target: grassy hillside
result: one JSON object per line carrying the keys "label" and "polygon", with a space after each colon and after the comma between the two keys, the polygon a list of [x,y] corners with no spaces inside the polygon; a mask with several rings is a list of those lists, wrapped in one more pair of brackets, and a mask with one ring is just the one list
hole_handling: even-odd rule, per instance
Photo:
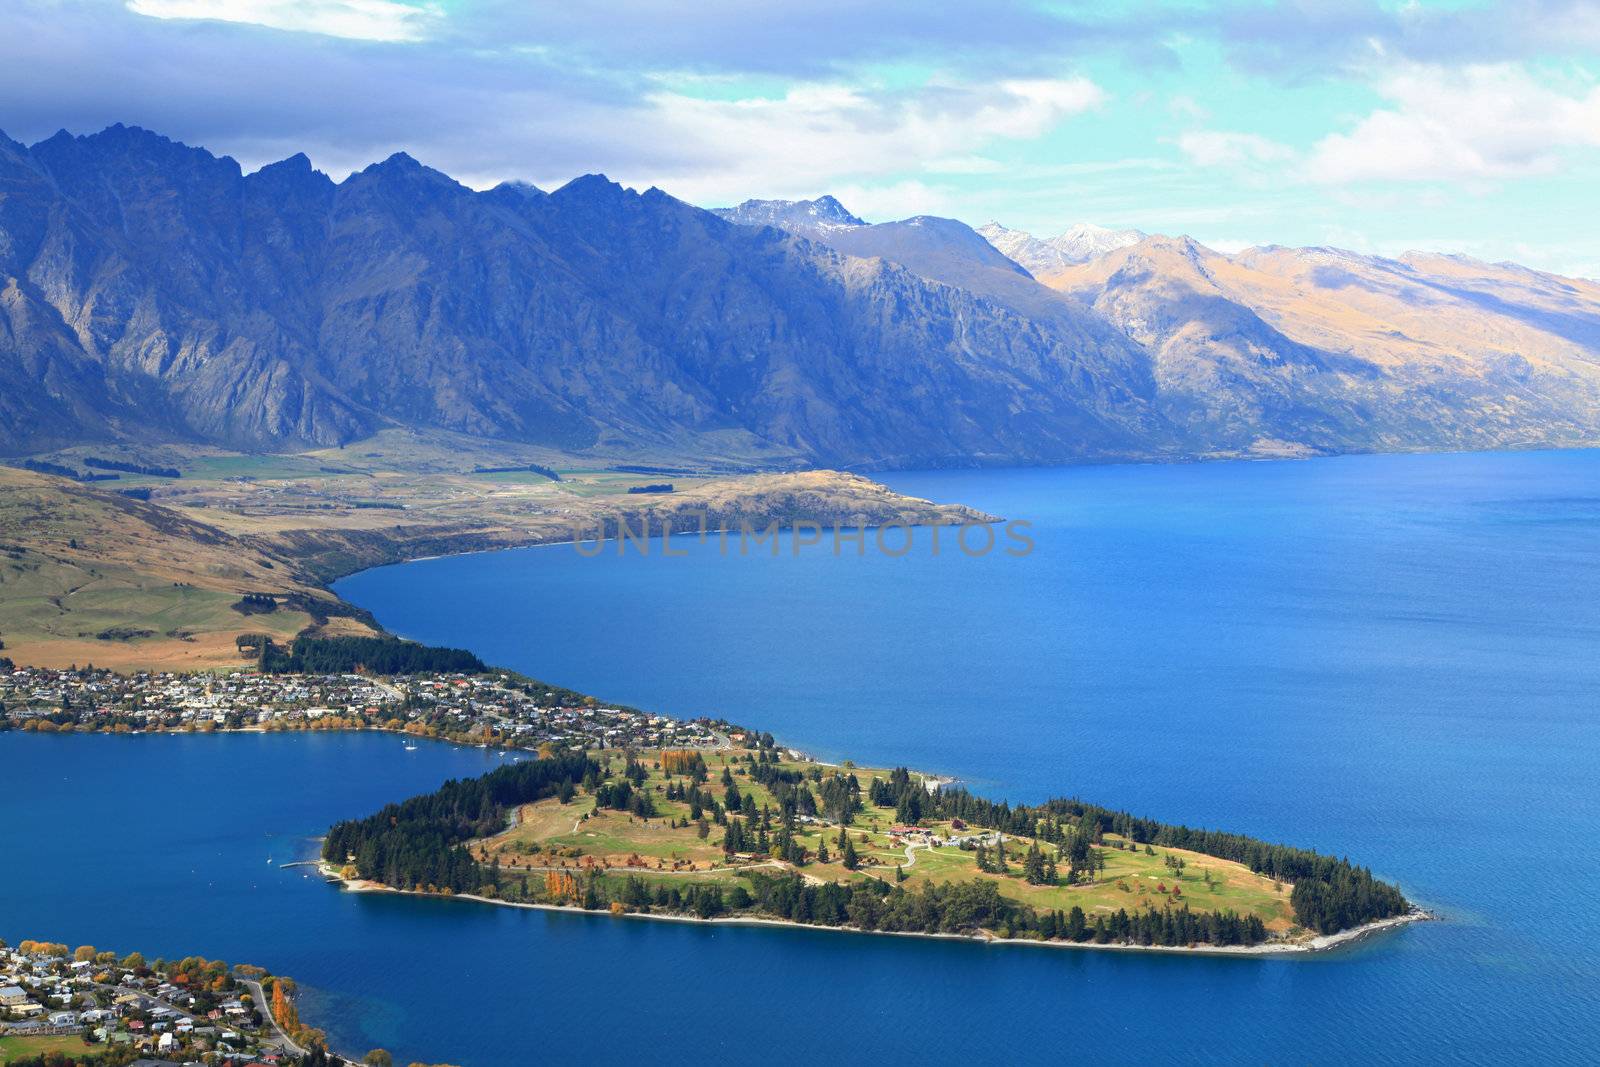
{"label": "grassy hillside", "polygon": [[[688,803],[665,798],[666,786],[676,780],[662,772],[659,753],[643,752],[638,757],[648,776],[640,788],[651,793],[656,813],[650,819],[597,805],[597,789],[580,791],[566,803],[555,797],[520,806],[513,826],[500,834],[473,842],[468,849],[483,862],[498,862],[502,878],[516,879],[525,872],[536,881],[552,870],[583,873],[593,869],[681,887],[695,883],[752,889],[750,874],[797,870],[812,884],[879,878],[914,890],[924,883],[939,885],[985,880],[994,883],[1002,896],[1042,911],[1081,908],[1088,917],[1186,904],[1198,911],[1231,910],[1242,916],[1257,915],[1270,932],[1286,933],[1294,924],[1289,885],[1254,872],[1245,865],[1191,851],[1163,846],[1145,849],[1115,834],[1106,834],[1098,850],[1106,864],[1091,880],[1068,885],[1061,876],[1046,885],[1029,882],[1023,868],[1034,838],[1005,834],[1006,871],[980,871],[978,851],[945,844],[936,848],[923,842],[984,833],[973,828],[953,826],[951,820],[923,819],[916,834],[890,833],[898,821],[896,809],[874,805],[863,791],[863,809],[855,814],[847,831],[859,865],[852,870],[840,863],[839,826],[822,820],[802,822],[794,838],[811,856],[800,868],[753,850],[728,857],[722,848],[723,828],[711,824],[702,838]],[[725,791],[718,778],[727,767],[739,792],[753,797],[755,810],[771,809],[775,825],[783,805],[739,763],[722,754],[706,754],[710,788],[719,798]],[[853,774],[863,786],[874,778],[889,779],[890,771],[781,760],[777,769],[801,774]],[[622,756],[604,752],[591,754],[614,771],[608,782],[621,780]],[[985,848],[986,863],[994,868],[994,844]],[[1042,850],[1054,857],[1056,846],[1041,841]],[[1182,859],[1180,872],[1170,863]],[[827,862],[816,858],[825,849]]]}
{"label": "grassy hillside", "polygon": [[[592,460],[512,449],[496,453],[468,442],[390,433],[340,449],[284,455],[247,455],[176,446],[133,452],[112,447],[64,449],[41,458],[65,469],[85,471],[89,456],[176,468],[181,478],[129,474],[94,484],[0,466],[0,640],[15,661],[39,665],[93,664],[121,668],[194,668],[241,662],[234,641],[242,633],[268,633],[281,641],[312,625],[332,633],[372,633],[375,623],[328,592],[323,584],[352,571],[410,558],[564,541],[626,526],[636,531],[715,529],[810,521],[825,526],[987,520],[970,509],[907,498],[859,476],[825,471],[735,475],[713,468],[665,467],[634,473]],[[271,596],[273,610],[246,614],[234,608],[248,592]],[[484,474],[480,467],[558,467],[558,480],[532,470]],[[629,488],[664,481],[675,486],[672,493],[634,495]]]}
{"label": "grassy hillside", "polygon": [[[199,668],[240,661],[234,639],[243,632],[265,632],[283,639],[326,618],[335,629],[367,630],[335,597],[302,578],[296,565],[263,547],[158,506],[50,476],[0,466],[0,640],[6,644],[2,654],[18,662],[42,665],[93,664],[112,667]],[[246,615],[233,607],[247,592],[271,596],[274,609]]]}
{"label": "grassy hillside", "polygon": [[[608,457],[579,456],[453,435],[389,430],[341,448],[282,454],[240,454],[176,445],[134,450],[113,446],[64,449],[35,458],[81,472],[92,455],[173,467],[183,474],[177,479],[124,474],[104,491],[130,488],[148,494],[152,502],[297,562],[307,576],[322,583],[364,568],[411,558],[571,540],[626,521],[631,530],[699,529],[702,515],[710,529],[800,521],[831,525],[950,522],[988,519],[971,509],[907,498],[859,476],[830,471],[751,473],[732,464],[696,462],[672,453]],[[670,494],[637,494],[629,489],[666,482],[674,487]]]}

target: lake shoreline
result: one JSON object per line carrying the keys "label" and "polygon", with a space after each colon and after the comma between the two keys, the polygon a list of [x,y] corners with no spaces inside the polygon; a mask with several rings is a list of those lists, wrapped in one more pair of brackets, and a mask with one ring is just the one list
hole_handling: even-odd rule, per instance
{"label": "lake shoreline", "polygon": [[[1329,935],[1319,935],[1296,942],[1270,941],[1255,945],[1216,946],[1202,943],[1190,946],[1147,945],[1003,938],[990,934],[931,933],[916,931],[865,930],[857,927],[823,925],[760,917],[726,917],[703,919],[696,916],[627,911],[620,916],[576,906],[502,900],[466,893],[449,895],[405,890],[364,879],[347,879],[320,857],[286,864],[280,866],[315,866],[324,878],[349,892],[379,892],[443,899],[457,899],[498,906],[553,911],[599,916],[734,926],[768,926],[840,933],[869,934],[965,941],[989,945],[1029,945],[1037,947],[1242,957],[1299,956],[1332,951],[1415,922],[1438,921],[1440,917],[1414,905],[1407,914],[1374,921]],[[526,753],[533,751],[510,745],[411,735],[379,725],[346,726],[330,729],[269,729],[257,724],[242,727],[207,730],[136,730],[120,736],[220,734],[387,733],[459,747],[488,750],[498,748]],[[925,776],[942,787],[959,782],[960,778]],[[841,766],[812,758],[820,766]]]}
{"label": "lake shoreline", "polygon": [[445,894],[406,890],[365,879],[348,879],[323,859],[315,862],[324,879],[350,893],[383,893],[448,900],[462,900],[484,905],[585,915],[598,918],[651,920],[705,925],[773,927],[823,932],[948,940],[999,946],[1019,945],[1046,948],[1131,952],[1153,952],[1191,956],[1260,957],[1295,957],[1332,951],[1416,922],[1437,921],[1439,917],[1416,906],[1404,915],[1378,920],[1330,935],[1319,935],[1301,942],[1229,946],[1206,945],[1176,946],[1037,940],[1026,938],[1003,938],[990,934],[931,933],[916,931],[867,930],[856,927],[803,923],[764,917],[723,917],[703,919],[698,916],[629,911],[620,914],[568,905],[502,900],[469,893]]}

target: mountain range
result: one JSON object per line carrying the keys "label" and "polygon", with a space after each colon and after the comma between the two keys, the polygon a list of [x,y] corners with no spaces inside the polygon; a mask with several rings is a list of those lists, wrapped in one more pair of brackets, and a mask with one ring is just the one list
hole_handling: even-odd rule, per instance
{"label": "mountain range", "polygon": [[0,136],[0,453],[30,455],[81,442],[194,442],[252,451],[341,444],[396,426],[547,446],[571,453],[662,453],[776,466],[817,464],[880,467],[1589,443],[1600,435],[1600,285],[1514,267],[1425,254],[1390,260],[1327,249],[1254,249],[1229,257],[1185,239],[1081,228],[1053,241],[927,216],[869,225],[835,201],[751,201],[716,213],[590,174],[549,193],[516,182],[477,192],[400,153],[336,183],[299,154],[246,175],[234,160],[120,124],[88,137],[62,133],[29,147]]}

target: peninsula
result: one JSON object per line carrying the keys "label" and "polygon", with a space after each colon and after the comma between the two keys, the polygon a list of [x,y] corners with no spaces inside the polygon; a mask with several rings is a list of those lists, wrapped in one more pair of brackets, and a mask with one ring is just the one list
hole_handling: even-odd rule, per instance
{"label": "peninsula", "polygon": [[1029,806],[996,803],[922,773],[819,763],[754,731],[732,728],[719,748],[566,748],[548,741],[530,758],[332,827],[323,844],[324,873],[355,890],[389,889],[514,905],[575,908],[615,915],[775,922],[820,927],[1068,945],[1243,951],[1299,951],[1328,946],[1371,928],[1424,916],[1395,888],[1346,860],[1232,834],[1161,823],[1069,798]]}
{"label": "peninsula", "polygon": [[559,462],[547,452],[507,448],[491,451],[394,432],[345,448],[297,455],[251,456],[179,448],[159,453],[175,477],[118,470],[116,481],[85,483],[94,462],[156,468],[107,459],[90,449],[60,454],[30,470],[0,465],[0,653],[32,666],[59,667],[90,663],[125,671],[214,669],[250,663],[263,643],[303,636],[380,635],[383,629],[369,613],[330,592],[329,583],[356,570],[422,557],[634,533],[633,552],[649,548],[640,534],[777,528],[985,523],[994,519],[970,508],[909,498],[856,475],[830,471],[735,473],[712,468],[676,469],[673,494],[635,494],[627,491],[658,477],[620,464],[562,457],[560,473],[533,461]]}
{"label": "peninsula", "polygon": [[323,873],[354,889],[404,891],[521,906],[554,907],[663,918],[779,923],[1043,944],[1271,952],[1319,949],[1376,928],[1423,917],[1396,888],[1349,861],[1234,834],[1172,825],[1068,798],[1030,806],[996,803],[926,773],[819,762],[757,731],[719,720],[682,720],[625,707],[484,665],[469,653],[384,638],[300,638],[286,650],[269,645],[256,668],[222,672],[121,674],[100,668],[54,669],[0,665],[0,729],[46,732],[112,732],[371,729],[494,749],[508,762],[482,778],[456,782],[330,829],[322,847]]}

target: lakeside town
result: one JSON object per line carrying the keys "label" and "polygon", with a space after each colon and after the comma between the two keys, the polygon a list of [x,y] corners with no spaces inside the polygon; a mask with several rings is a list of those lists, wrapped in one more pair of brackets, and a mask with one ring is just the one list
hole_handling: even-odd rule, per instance
{"label": "lakeside town", "polygon": [[689,721],[604,704],[571,691],[532,682],[509,673],[430,672],[387,677],[353,673],[266,673],[245,669],[203,673],[140,672],[124,674],[97,668],[61,669],[20,667],[0,671],[0,729],[126,733],[356,729],[384,729],[418,737],[516,749],[719,748],[745,740],[738,729],[708,718]]}
{"label": "lakeside town", "polygon": [[93,1054],[99,1062],[155,1067],[201,1062],[220,1065],[274,1065],[306,1062],[323,1043],[319,1032],[300,1026],[293,1001],[293,983],[251,966],[195,957],[148,961],[138,952],[122,955],[85,945],[70,951],[65,944],[24,940],[13,949],[0,940],[0,1061],[70,1062]]}

